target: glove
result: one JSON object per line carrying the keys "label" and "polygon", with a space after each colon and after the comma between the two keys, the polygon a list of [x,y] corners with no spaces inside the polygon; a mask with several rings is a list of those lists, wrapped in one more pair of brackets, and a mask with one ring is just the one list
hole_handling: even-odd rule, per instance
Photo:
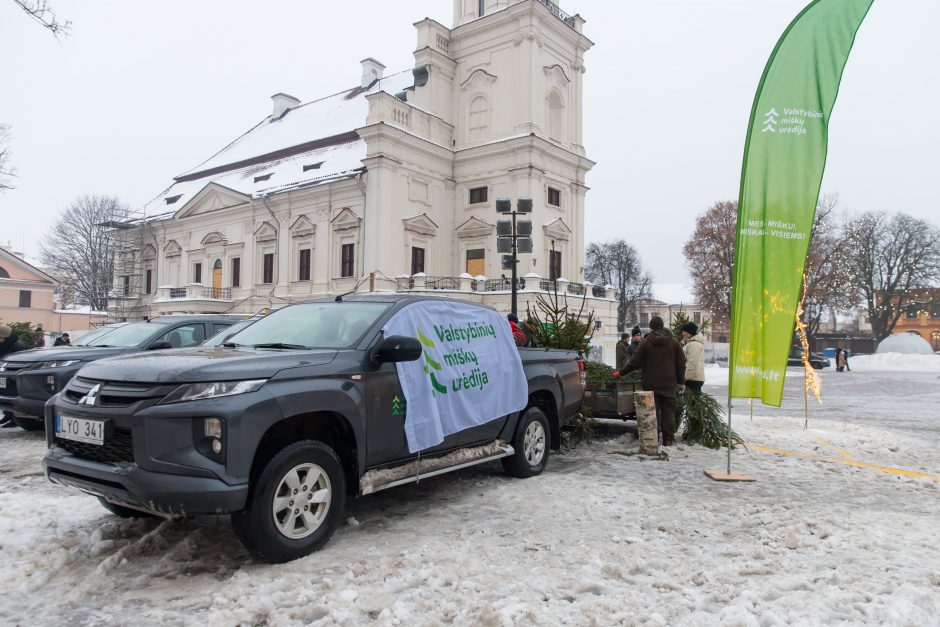
{"label": "glove", "polygon": [[614,378],[618,378],[621,376],[620,371],[614,371],[612,375]]}

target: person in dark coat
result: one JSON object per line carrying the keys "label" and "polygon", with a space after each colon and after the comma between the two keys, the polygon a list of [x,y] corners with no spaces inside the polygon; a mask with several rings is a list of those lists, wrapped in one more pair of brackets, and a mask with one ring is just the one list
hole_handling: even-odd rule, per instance
{"label": "person in dark coat", "polygon": [[681,345],[665,328],[661,317],[655,315],[650,321],[650,333],[643,339],[634,355],[623,370],[614,373],[615,377],[640,369],[642,373],[642,384],[644,391],[653,391],[659,429],[662,433],[664,446],[672,446],[675,442],[676,423],[677,387],[685,381],[686,358]]}
{"label": "person in dark coat", "polygon": [[633,327],[631,334],[631,341],[628,347],[627,352],[628,357],[631,359],[636,352],[642,339],[642,335],[640,327],[637,325]]}
{"label": "person in dark coat", "polygon": [[0,325],[0,358],[4,357],[15,352],[26,350],[26,346],[20,339],[16,333],[12,331],[11,327],[7,325]]}
{"label": "person in dark coat", "polygon": [[66,332],[61,334],[61,336],[57,337],[54,342],[54,346],[71,346],[69,333]]}
{"label": "person in dark coat", "polygon": [[616,347],[616,371],[624,368],[629,360],[630,356],[628,352],[630,347],[630,335],[622,332],[620,341],[617,342]]}

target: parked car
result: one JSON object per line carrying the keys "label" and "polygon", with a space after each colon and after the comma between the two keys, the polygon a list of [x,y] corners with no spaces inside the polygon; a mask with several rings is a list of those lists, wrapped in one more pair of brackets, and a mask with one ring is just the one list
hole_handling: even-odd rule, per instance
{"label": "parked car", "polygon": [[229,327],[224,328],[201,344],[201,346],[208,347],[221,346],[232,337],[258,320],[260,317],[254,318],[254,317],[237,322]]}
{"label": "parked car", "polygon": [[85,335],[74,345],[24,351],[12,354],[4,361],[0,361],[0,410],[11,413],[17,425],[26,430],[41,430],[44,426],[44,405],[49,398],[64,388],[79,369],[90,362],[113,356],[143,351],[199,345],[207,337],[237,322],[241,316],[166,316],[147,321],[122,324],[107,328],[100,328]]}
{"label": "parked car", "polygon": [[[822,354],[811,351],[809,361],[811,366],[815,369],[821,369],[831,366],[830,361]],[[788,359],[787,366],[803,366],[803,349],[800,347],[791,347]]]}
{"label": "parked car", "polygon": [[157,515],[167,517],[231,514],[236,535],[258,560],[278,563],[301,557],[325,544],[342,518],[346,497],[362,495],[418,480],[418,461],[422,478],[501,458],[508,474],[525,478],[543,472],[552,448],[559,448],[561,428],[581,410],[584,389],[583,364],[572,350],[519,349],[528,387],[528,405],[522,410],[446,436],[441,444],[416,454],[410,453],[405,431],[404,397],[395,363],[420,359],[423,344],[410,336],[383,337],[382,327],[406,305],[434,298],[391,294],[374,294],[293,304],[270,314],[234,336],[223,346],[122,356],[86,365],[46,409],[48,448],[43,464],[49,480],[96,495],[105,507],[119,516]]}

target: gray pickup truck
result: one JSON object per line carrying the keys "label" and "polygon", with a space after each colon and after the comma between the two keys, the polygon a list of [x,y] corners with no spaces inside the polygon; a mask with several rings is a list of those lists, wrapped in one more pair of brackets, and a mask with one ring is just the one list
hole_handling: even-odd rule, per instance
{"label": "gray pickup truck", "polygon": [[536,476],[545,468],[550,450],[559,446],[562,426],[581,409],[585,382],[583,366],[573,351],[519,349],[528,385],[528,404],[523,410],[453,434],[437,446],[415,455],[409,452],[404,426],[407,409],[395,363],[420,359],[423,347],[418,339],[404,336],[383,337],[382,326],[403,307],[429,298],[384,294],[305,302],[283,308],[234,336],[221,347],[147,352],[97,361],[84,367],[46,407],[47,452],[43,464],[49,480],[98,496],[104,506],[119,516],[158,515],[168,517],[231,514],[236,535],[258,560],[282,563],[305,555],[325,544],[342,518],[346,499],[499,458],[508,474],[520,477]]}

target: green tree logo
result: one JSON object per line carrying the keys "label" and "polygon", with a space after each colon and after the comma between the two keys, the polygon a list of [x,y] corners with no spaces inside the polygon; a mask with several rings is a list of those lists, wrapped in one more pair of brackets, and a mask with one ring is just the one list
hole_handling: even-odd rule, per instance
{"label": "green tree logo", "polygon": [[[442,365],[430,357],[428,350],[424,350],[423,354],[426,363],[423,367],[424,372],[429,375],[432,386],[435,391],[442,394],[447,394],[447,387],[439,383],[432,369],[436,371],[442,371]],[[436,348],[436,344],[424,335],[419,327],[416,327],[417,335],[420,342],[425,348]]]}

